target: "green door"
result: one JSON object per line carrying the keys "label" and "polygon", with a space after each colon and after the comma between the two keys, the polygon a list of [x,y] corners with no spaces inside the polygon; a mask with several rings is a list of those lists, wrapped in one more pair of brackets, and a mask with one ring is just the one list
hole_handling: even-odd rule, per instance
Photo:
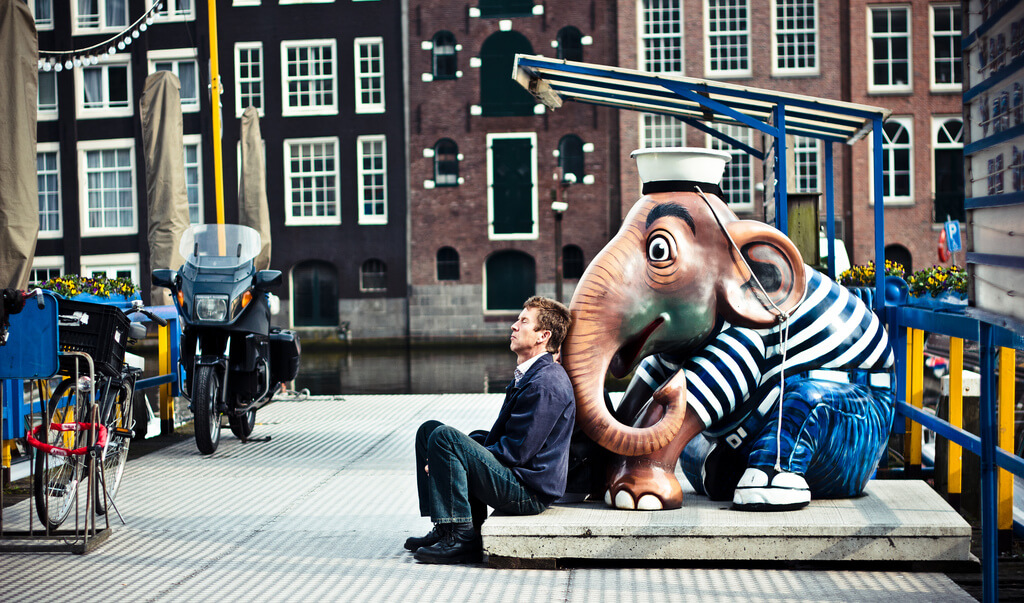
{"label": "green door", "polygon": [[295,268],[293,274],[293,288],[294,294],[293,305],[295,326],[337,326],[339,318],[338,305],[338,286],[336,274],[333,266],[324,262],[313,261],[303,263]]}
{"label": "green door", "polygon": [[493,139],[492,144],[492,171],[493,234],[497,235],[504,234],[531,234],[533,230],[533,200],[532,141],[528,138],[512,138],[508,139]]}
{"label": "green door", "polygon": [[493,254],[486,262],[487,291],[486,310],[508,310],[517,312],[522,309],[523,303],[536,293],[536,271],[534,258],[520,251],[504,251]]}

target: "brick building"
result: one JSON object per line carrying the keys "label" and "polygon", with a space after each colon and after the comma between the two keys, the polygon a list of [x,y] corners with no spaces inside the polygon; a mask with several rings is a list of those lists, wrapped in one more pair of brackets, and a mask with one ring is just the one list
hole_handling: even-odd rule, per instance
{"label": "brick building", "polygon": [[[515,53],[534,54],[605,64],[615,64],[616,10],[612,0],[571,3],[537,3],[519,0],[483,1],[475,4],[435,0],[409,1],[409,78],[410,334],[417,340],[505,338],[512,320],[530,294],[555,295],[556,271],[556,216],[551,207],[555,197],[569,204],[561,219],[565,301],[571,296],[573,282],[619,226],[617,111],[570,103],[552,113],[539,104],[510,78]],[[560,187],[563,174],[576,183]]]}
{"label": "brick building", "polygon": [[[850,101],[887,107],[893,112],[884,125],[884,185],[886,258],[900,261],[910,270],[918,270],[939,263],[936,248],[941,225],[948,217],[963,220],[964,178],[962,152],[962,87],[960,53],[961,22],[960,3],[917,1],[896,4],[855,0],[849,2],[850,60]],[[852,180],[853,230],[852,260],[859,264],[873,258],[873,208],[868,178],[856,178]],[[853,151],[853,174],[869,174],[869,145],[859,145]]]}
{"label": "brick building", "polygon": [[[740,85],[891,108],[895,116],[886,122],[886,237],[887,255],[918,268],[934,263],[938,222],[962,204],[962,170],[960,126],[959,4],[920,0],[896,5],[861,1],[779,0],[767,3],[744,0],[643,0],[619,2],[619,66],[730,82]],[[624,113],[620,118],[624,212],[638,195],[639,183],[629,148],[681,145],[718,147],[733,154],[722,185],[728,202],[741,217],[764,219],[762,162],[700,131],[670,118]],[[874,252],[869,158],[870,142],[864,139],[852,146],[834,145],[834,182],[837,237],[844,239],[855,264],[870,261]],[[824,192],[823,143],[809,138],[788,138],[789,193]],[[760,133],[746,127],[714,127],[762,152],[766,145]],[[883,27],[882,17],[897,19]],[[898,18],[907,15],[906,28]],[[819,214],[824,221],[824,199]],[[900,58],[906,46],[907,60]]]}

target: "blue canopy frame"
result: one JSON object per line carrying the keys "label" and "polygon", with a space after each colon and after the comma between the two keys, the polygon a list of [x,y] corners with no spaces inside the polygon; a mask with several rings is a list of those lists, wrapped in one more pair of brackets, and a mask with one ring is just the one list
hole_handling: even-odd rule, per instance
{"label": "blue canopy frame", "polygon": [[[705,124],[711,122],[745,126],[773,137],[777,184],[774,188],[776,206],[775,227],[788,234],[786,163],[786,135],[791,134],[819,139],[824,142],[826,219],[829,275],[835,278],[835,236],[833,143],[853,144],[870,132],[873,137],[872,171],[875,220],[874,238],[875,258],[884,258],[883,152],[882,123],[892,112],[884,108],[742,86],[720,82],[520,54],[516,56],[513,78],[550,109],[558,109],[566,100],[584,103],[672,116],[763,161],[765,154]],[[884,308],[883,282],[884,269],[876,271],[876,309],[880,314]]]}

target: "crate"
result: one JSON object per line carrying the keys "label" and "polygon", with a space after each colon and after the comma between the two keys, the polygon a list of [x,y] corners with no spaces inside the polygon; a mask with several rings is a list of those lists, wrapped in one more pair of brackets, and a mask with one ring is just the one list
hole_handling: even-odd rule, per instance
{"label": "crate", "polygon": [[[120,374],[127,345],[130,320],[118,307],[66,299],[59,299],[58,312],[59,343],[61,352],[83,352],[92,356],[96,373],[112,376]],[[73,375],[76,367],[76,356],[60,356],[60,372],[65,375]],[[80,373],[88,369],[83,365],[78,368]]]}

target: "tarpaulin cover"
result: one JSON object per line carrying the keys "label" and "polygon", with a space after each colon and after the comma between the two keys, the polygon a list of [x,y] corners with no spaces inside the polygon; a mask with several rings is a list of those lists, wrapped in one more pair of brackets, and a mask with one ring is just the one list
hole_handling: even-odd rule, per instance
{"label": "tarpaulin cover", "polygon": [[260,270],[269,269],[271,256],[271,232],[265,180],[265,162],[258,115],[258,111],[250,105],[244,112],[241,121],[241,161],[242,167],[239,190],[239,223],[253,228],[260,233],[263,248],[255,261],[255,269]]}
{"label": "tarpaulin cover", "polygon": [[36,146],[38,68],[38,41],[33,17],[26,3],[21,0],[0,0],[0,116],[0,288],[26,289],[29,281],[38,234],[39,222]]}
{"label": "tarpaulin cover", "polygon": [[[145,159],[149,216],[148,238],[150,251],[150,265],[152,269],[167,268],[178,270],[185,261],[178,251],[178,244],[182,234],[189,226],[188,204],[184,163],[183,126],[180,96],[180,80],[168,71],[158,71],[147,77],[140,105],[143,145]],[[151,287],[152,305],[166,305],[171,303],[168,290],[160,287]]]}

